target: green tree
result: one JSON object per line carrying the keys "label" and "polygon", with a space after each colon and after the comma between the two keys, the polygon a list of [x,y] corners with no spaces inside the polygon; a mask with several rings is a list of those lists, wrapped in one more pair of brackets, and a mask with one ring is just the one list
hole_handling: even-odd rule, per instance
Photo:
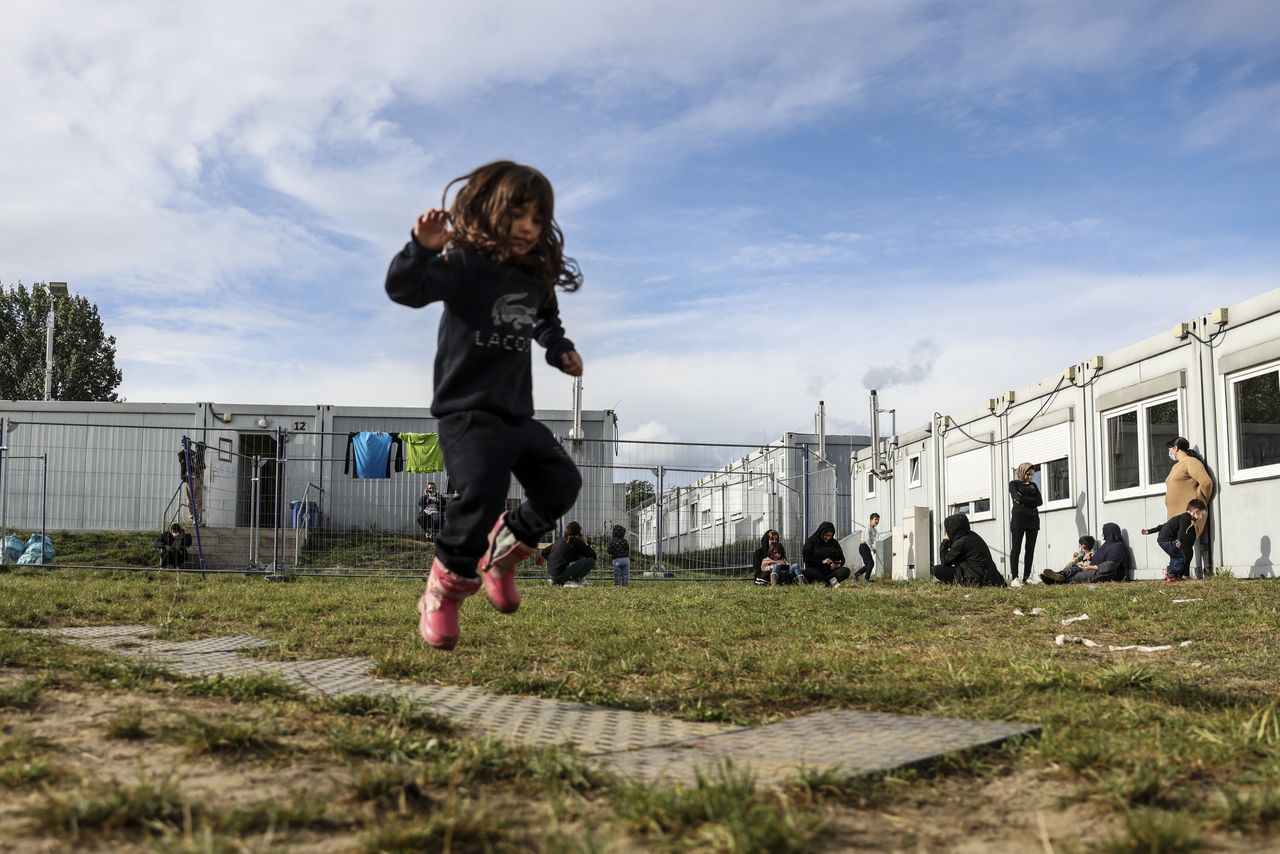
{"label": "green tree", "polygon": [[628,482],[624,487],[625,503],[625,509],[630,512],[641,506],[654,500],[655,494],[655,489],[653,484],[647,481],[637,479]]}
{"label": "green tree", "polygon": [[[97,306],[82,296],[69,294],[54,300],[55,325],[51,398],[55,400],[114,401],[122,376],[115,363],[116,339],[105,334]],[[45,283],[34,283],[29,289],[20,282],[15,286],[0,285],[0,400],[43,399],[46,337],[46,320],[51,298]]]}

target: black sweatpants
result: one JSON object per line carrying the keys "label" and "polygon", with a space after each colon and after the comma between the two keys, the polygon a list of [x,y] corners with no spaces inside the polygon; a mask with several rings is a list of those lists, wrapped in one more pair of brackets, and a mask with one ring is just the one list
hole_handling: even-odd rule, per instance
{"label": "black sweatpants", "polygon": [[862,559],[863,563],[862,567],[855,574],[855,579],[865,573],[866,577],[870,580],[874,566],[874,561],[871,549],[866,543],[859,543],[859,554]]}
{"label": "black sweatpants", "polygon": [[801,571],[810,584],[828,584],[833,579],[839,582],[845,582],[850,576],[850,570],[847,566],[842,565],[834,569],[826,565],[807,566]]}
{"label": "black sweatpants", "polygon": [[1031,577],[1034,550],[1038,535],[1038,529],[1028,529],[1011,528],[1010,569],[1010,580],[1018,578],[1019,560],[1023,542],[1025,536],[1025,558],[1022,578],[1024,582]]}
{"label": "black sweatpants", "polygon": [[583,481],[573,461],[549,430],[531,417],[507,419],[481,410],[451,414],[440,419],[438,429],[447,472],[458,496],[449,503],[442,530],[437,537],[437,554],[448,569],[461,576],[475,577],[476,563],[486,550],[488,533],[505,506],[512,474],[524,488],[526,500],[506,517],[508,526],[523,543],[536,546],[538,536],[552,528],[556,520],[570,509],[576,500]]}

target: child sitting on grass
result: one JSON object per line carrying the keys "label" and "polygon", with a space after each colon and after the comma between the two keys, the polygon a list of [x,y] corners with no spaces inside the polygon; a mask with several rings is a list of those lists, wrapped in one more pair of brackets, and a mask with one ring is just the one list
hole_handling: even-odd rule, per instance
{"label": "child sitting on grass", "polygon": [[769,578],[769,586],[776,586],[780,584],[790,584],[794,582],[797,573],[788,561],[780,544],[774,543],[771,548],[768,556],[761,561],[761,573]]}

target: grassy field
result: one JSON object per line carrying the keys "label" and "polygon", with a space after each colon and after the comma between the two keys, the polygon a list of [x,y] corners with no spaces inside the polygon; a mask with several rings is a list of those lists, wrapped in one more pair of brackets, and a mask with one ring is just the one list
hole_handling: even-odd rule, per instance
{"label": "grassy field", "polygon": [[[0,575],[0,627],[146,623],[175,639],[247,632],[277,641],[265,654],[285,658],[368,656],[386,678],[457,684],[749,725],[834,707],[1040,723],[1043,735],[993,751],[866,780],[814,774],[779,788],[759,787],[733,773],[690,790],[611,779],[566,751],[521,751],[470,739],[465,730],[411,709],[353,702],[336,705],[298,698],[269,680],[192,682],[13,632],[0,631],[0,786],[14,790],[18,806],[0,813],[0,828],[34,839],[159,846],[172,850],[255,850],[280,844],[327,850],[1014,850],[1187,851],[1279,848],[1280,710],[1280,590],[1274,582],[1216,579],[1173,586],[1138,584],[970,591],[925,584],[878,584],[837,590],[756,588],[746,583],[599,585],[572,591],[529,583],[520,613],[504,618],[474,599],[463,611],[463,641],[451,655],[425,649],[415,637],[414,582],[313,579],[284,585],[249,579],[25,571]],[[128,759],[112,787],[74,740],[93,737]],[[1164,652],[1111,652],[1106,645],[1174,644]],[[1054,645],[1058,633],[1086,636],[1102,646]],[[227,797],[199,797],[205,781],[223,778]],[[80,711],[91,696],[102,706],[91,720]],[[1083,613],[1090,619],[1063,628],[1060,620]],[[48,723],[65,718],[74,738]],[[141,757],[163,758],[153,772]]]}

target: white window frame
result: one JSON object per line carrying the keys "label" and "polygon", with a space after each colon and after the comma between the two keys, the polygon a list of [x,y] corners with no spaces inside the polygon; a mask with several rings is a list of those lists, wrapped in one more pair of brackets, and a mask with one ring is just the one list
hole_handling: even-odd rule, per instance
{"label": "white window frame", "polygon": [[[1103,501],[1162,495],[1168,490],[1164,480],[1154,483],[1148,482],[1149,441],[1147,411],[1153,407],[1172,401],[1177,405],[1177,435],[1185,435],[1184,420],[1185,405],[1180,391],[1174,391],[1100,413],[1100,438],[1102,446],[1102,482],[1104,490]],[[1133,412],[1137,412],[1138,436],[1139,482],[1137,486],[1114,490],[1110,489],[1110,473],[1111,457],[1109,443],[1108,420]]]}
{"label": "white window frame", "polygon": [[865,474],[866,479],[865,498],[874,498],[876,494],[876,482],[878,479],[875,475],[874,471],[868,468]]}
{"label": "white window frame", "polygon": [[1230,480],[1234,483],[1280,477],[1280,464],[1275,464],[1243,469],[1239,467],[1240,438],[1238,433],[1239,421],[1235,387],[1237,383],[1271,373],[1280,373],[1280,360],[1254,366],[1224,376],[1227,419],[1227,428]]}
{"label": "white window frame", "polygon": [[[1035,466],[1038,474],[1042,471],[1042,467],[1047,463],[1062,459],[1066,460],[1068,471],[1068,494],[1067,498],[1050,501],[1041,476],[1038,485],[1045,500],[1039,510],[1043,512],[1074,508],[1076,502],[1075,495],[1074,432],[1072,428],[1073,421],[1065,422],[1067,435],[1067,445],[1064,452],[1047,459],[1019,458],[1010,461],[1016,465],[1026,462]],[[1012,441],[1016,442],[1021,438],[1028,437],[1044,430],[1060,429],[1060,424],[1029,432],[1020,437],[1015,437]],[[1010,472],[1010,481],[1016,479],[1016,469]],[[1014,455],[1011,441],[1010,453]],[[1044,456],[1042,453],[1034,456]]]}
{"label": "white window frame", "polygon": [[[971,522],[987,521],[994,518],[995,495],[992,474],[993,447],[988,444],[983,446],[952,455],[944,459],[943,466],[945,479],[945,506],[949,508],[965,504],[969,506],[968,516]],[[985,452],[985,490],[962,500],[953,500],[951,492],[952,488],[950,472],[947,463],[954,458],[979,451]],[[984,511],[974,511],[974,505],[980,501],[987,501],[988,509]]]}
{"label": "white window frame", "polygon": [[[958,514],[962,513],[968,516],[971,522],[978,522],[991,520],[995,516],[991,507],[991,498],[982,498],[959,502],[953,502],[947,505],[947,515]],[[975,511],[975,505],[979,500],[988,502],[988,509],[984,511]]]}
{"label": "white window frame", "polygon": [[922,481],[921,454],[916,454],[908,457],[908,488],[915,488],[922,486]]}

